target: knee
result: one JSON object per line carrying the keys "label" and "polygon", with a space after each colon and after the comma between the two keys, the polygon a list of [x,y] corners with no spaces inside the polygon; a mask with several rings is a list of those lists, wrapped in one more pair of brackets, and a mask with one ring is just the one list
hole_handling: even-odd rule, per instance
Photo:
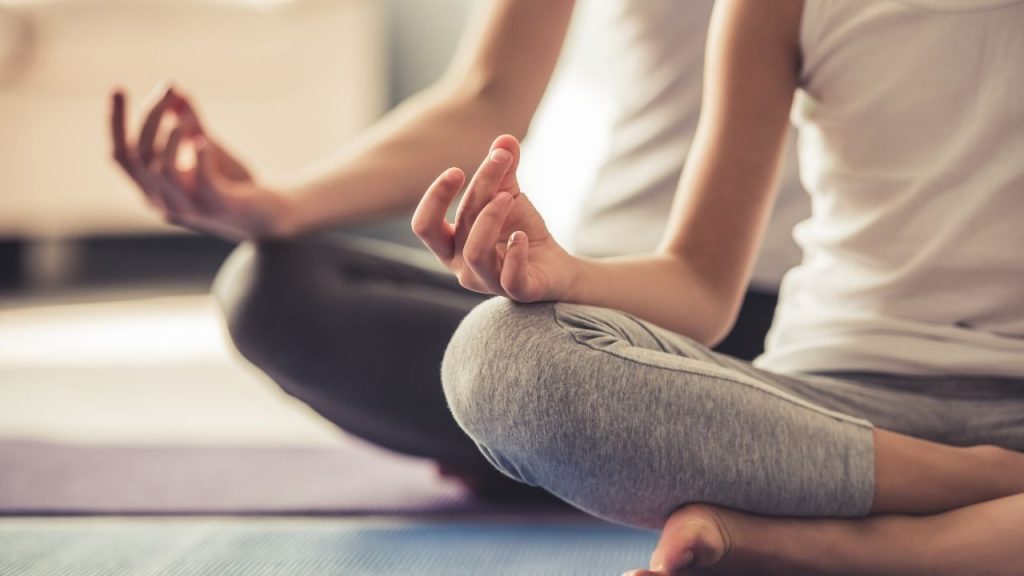
{"label": "knee", "polygon": [[[497,297],[478,306],[464,320],[451,339],[442,364],[442,383],[453,417],[495,467],[517,480],[544,488],[589,513],[617,522],[657,529],[671,510],[666,504],[684,502],[688,499],[664,496],[664,483],[673,473],[664,469],[678,452],[678,462],[691,462],[686,444],[699,442],[691,407],[669,404],[666,389],[671,383],[644,385],[635,377],[636,364],[619,350],[628,322],[615,313],[551,303],[522,305]],[[669,423],[655,435],[676,437],[674,442],[652,442],[647,419]],[[635,455],[653,453],[652,443],[670,446],[665,453],[644,459]]]}
{"label": "knee", "polygon": [[222,266],[213,284],[212,293],[221,311],[228,335],[239,352],[246,358],[260,367],[276,354],[280,354],[294,337],[296,324],[301,322],[294,308],[302,302],[300,295],[303,288],[301,277],[297,274],[301,259],[296,246],[282,242],[247,242],[238,246]]}
{"label": "knee", "polygon": [[493,298],[476,307],[462,322],[449,343],[442,365],[442,382],[451,412],[458,423],[497,468],[516,479],[531,484],[544,484],[533,465],[545,461],[557,448],[558,428],[571,426],[571,419],[560,413],[569,404],[564,397],[566,378],[558,372],[559,362],[552,357],[567,335],[558,329],[551,303],[521,305],[502,298]]}
{"label": "knee", "polygon": [[529,404],[533,397],[531,381],[535,381],[535,343],[538,332],[545,322],[543,310],[547,305],[520,305],[503,298],[493,298],[481,304],[471,311],[461,323],[449,342],[441,367],[443,388],[451,410],[458,423],[474,440],[485,445],[494,443],[505,444],[514,431],[508,428],[508,416],[512,414],[525,415],[531,408]]}
{"label": "knee", "polygon": [[446,349],[441,368],[443,389],[454,417],[467,433],[478,441],[493,435],[491,429],[497,424],[493,418],[497,402],[507,406],[509,402],[521,400],[514,397],[515,380],[522,378],[522,370],[512,369],[513,364],[519,365],[524,359],[518,345],[516,328],[520,323],[521,310],[515,303],[503,298],[493,298],[474,308],[463,320],[453,335]]}

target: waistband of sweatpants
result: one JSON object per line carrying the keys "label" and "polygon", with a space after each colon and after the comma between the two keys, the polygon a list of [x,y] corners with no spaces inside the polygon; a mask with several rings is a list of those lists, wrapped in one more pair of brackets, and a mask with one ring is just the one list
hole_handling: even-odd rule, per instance
{"label": "waistband of sweatpants", "polygon": [[994,400],[1005,398],[1024,398],[1024,378],[1014,378],[972,375],[915,375],[862,372],[816,372],[815,375],[850,381],[865,385],[928,395],[965,399]]}

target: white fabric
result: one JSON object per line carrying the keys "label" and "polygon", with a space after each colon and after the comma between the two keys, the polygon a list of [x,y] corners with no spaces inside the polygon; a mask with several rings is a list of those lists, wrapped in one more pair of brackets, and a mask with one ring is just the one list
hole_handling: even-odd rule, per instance
{"label": "white fabric", "polygon": [[[581,214],[572,244],[575,252],[596,257],[650,252],[657,246],[666,225],[672,201],[696,126],[700,109],[705,41],[713,0],[619,0],[604,40],[612,45],[606,71],[613,79],[615,114],[611,148],[582,207]],[[809,201],[799,185],[794,154],[791,149],[774,211],[752,279],[754,286],[775,291],[784,272],[799,261],[800,251],[792,238],[792,227],[810,213]]]}
{"label": "white fabric", "polygon": [[813,218],[797,226],[796,238],[806,253],[802,264],[786,275],[776,320],[758,366],[781,372],[845,370],[925,374],[978,374],[1024,377],[1024,3],[1020,0],[806,0],[802,22],[803,78],[793,116],[799,130],[799,155],[803,181],[813,200]]}

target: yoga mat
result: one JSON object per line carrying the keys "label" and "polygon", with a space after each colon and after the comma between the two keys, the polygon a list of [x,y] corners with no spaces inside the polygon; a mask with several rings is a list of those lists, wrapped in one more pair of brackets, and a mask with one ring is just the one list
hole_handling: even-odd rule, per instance
{"label": "yoga mat", "polygon": [[8,440],[0,442],[0,515],[169,515],[306,514],[321,515],[440,514],[470,514],[516,512],[568,512],[569,507],[554,501],[487,502],[474,498],[458,483],[440,477],[431,461],[405,457],[367,446],[350,448],[176,447],[96,446]]}
{"label": "yoga mat", "polygon": [[377,575],[456,576],[571,576],[618,575],[627,569],[646,565],[658,535],[594,522],[418,522],[341,519],[193,519],[189,520],[91,519],[36,519],[0,519],[0,574],[99,576],[119,575],[146,576],[298,576],[328,575],[349,576]]}

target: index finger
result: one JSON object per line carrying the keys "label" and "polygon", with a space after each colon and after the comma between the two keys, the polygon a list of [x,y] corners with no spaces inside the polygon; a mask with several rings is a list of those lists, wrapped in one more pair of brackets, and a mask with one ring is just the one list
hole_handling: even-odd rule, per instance
{"label": "index finger", "polygon": [[120,89],[114,92],[112,99],[110,122],[114,158],[124,167],[128,168],[130,154],[126,136],[125,119],[125,95]]}
{"label": "index finger", "polygon": [[494,148],[488,154],[470,181],[465,194],[458,208],[455,219],[455,228],[456,240],[459,248],[464,245],[476,219],[485,206],[490,202],[498,190],[499,185],[504,179],[514,159],[511,153],[503,148]]}
{"label": "index finger", "polygon": [[187,96],[178,90],[172,89],[171,93],[172,101],[172,110],[178,115],[181,120],[182,125],[186,128],[185,136],[190,137],[204,134],[203,126],[194,107]]}
{"label": "index finger", "polygon": [[446,220],[447,209],[460,189],[466,177],[461,170],[453,168],[447,170],[438,177],[427,190],[416,209],[411,224],[413,231],[436,256],[444,263],[450,262],[454,255],[454,226]]}

